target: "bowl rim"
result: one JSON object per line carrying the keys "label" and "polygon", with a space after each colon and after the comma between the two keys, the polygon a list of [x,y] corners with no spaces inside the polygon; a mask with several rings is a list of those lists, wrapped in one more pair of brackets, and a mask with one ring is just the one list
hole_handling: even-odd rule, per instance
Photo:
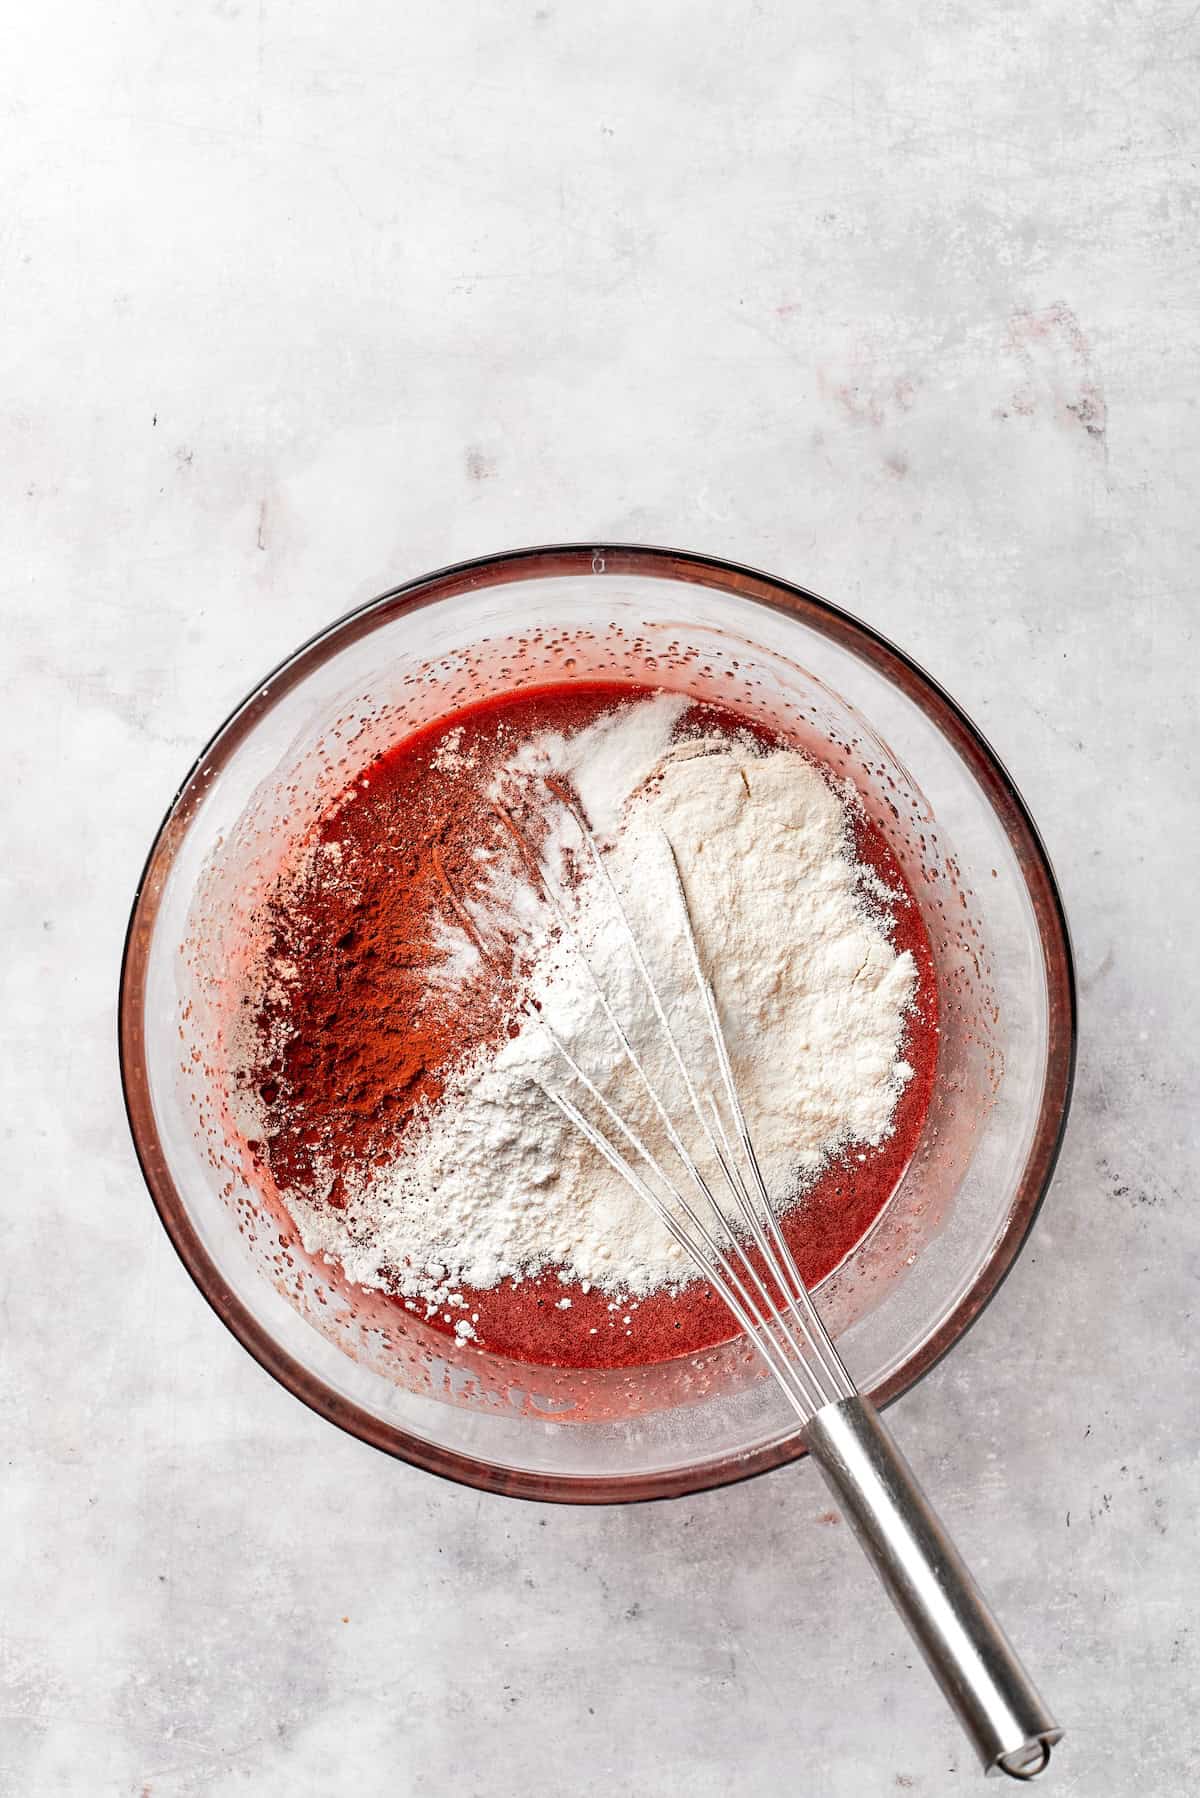
{"label": "bowl rim", "polygon": [[336,642],[339,649],[374,628],[380,614],[397,615],[479,588],[565,575],[632,575],[714,587],[796,617],[874,666],[928,716],[978,780],[1008,837],[1032,903],[1047,980],[1048,1021],[1047,1066],[1035,1131],[1010,1214],[976,1278],[936,1330],[873,1396],[879,1407],[893,1402],[930,1371],[983,1313],[1023,1249],[1053,1176],[1065,1131],[1075,1071],[1077,1011],[1074,959],[1061,894],[1042,838],[1011,776],[981,731],[939,683],[881,633],[809,589],[739,563],[667,547],[596,541],[522,548],[461,561],[415,577],[347,611],[309,638],[250,690],[213,734],[177,788],[154,838],[135,890],[124,942],[118,997],[118,1056],[125,1109],[138,1162],[160,1221],[193,1282],[220,1319],[261,1367],[310,1409],[363,1442],[436,1475],[477,1489],[544,1502],[600,1504],[637,1502],[683,1496],[748,1479],[804,1456],[806,1446],[795,1431],[752,1452],[656,1473],[601,1477],[553,1474],[505,1467],[428,1442],[341,1396],[284,1350],[234,1293],[196,1233],[170,1171],[152,1109],[142,1027],[148,953],[167,873],[209,776],[230,757],[279,694],[291,690]]}

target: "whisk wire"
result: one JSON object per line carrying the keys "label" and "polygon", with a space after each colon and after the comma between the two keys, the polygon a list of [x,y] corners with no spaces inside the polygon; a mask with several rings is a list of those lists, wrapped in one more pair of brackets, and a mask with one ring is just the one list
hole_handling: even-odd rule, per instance
{"label": "whisk wire", "polygon": [[[761,1305],[754,1300],[722,1247],[684,1193],[680,1192],[643,1140],[611,1104],[546,1020],[540,1019],[541,1027],[570,1071],[664,1187],[693,1226],[712,1260],[708,1260],[681,1230],[668,1205],[651,1190],[611,1142],[558,1093],[543,1085],[543,1089],[643,1199],[647,1198],[706,1278],[715,1278],[718,1268],[737,1296],[740,1307],[751,1313],[760,1329],[777,1322],[795,1360],[794,1376],[798,1383],[811,1379],[785,1321],[779,1317],[763,1279],[732,1231],[705,1178],[680,1143],[671,1145],[684,1160],[692,1180],[709,1204],[721,1229],[729,1235],[730,1243],[760,1295]],[[627,1036],[609,1008],[624,1053],[653,1099],[658,1096]],[[823,1402],[819,1387],[814,1385],[815,1395],[804,1393],[811,1409]]]}
{"label": "whisk wire", "polygon": [[[613,1144],[564,1095],[545,1085],[541,1090],[655,1213],[704,1278],[711,1283],[754,1345],[802,1423],[822,1402],[806,1383],[802,1363],[783,1354],[770,1331],[770,1319],[757,1310],[726,1257],[682,1195],[675,1198],[707,1246],[714,1260],[710,1263],[669,1208]],[[582,1075],[585,1086],[605,1104],[590,1081]],[[645,1151],[651,1166],[658,1168],[654,1158]]]}
{"label": "whisk wire", "polygon": [[[712,987],[703,970],[691,914],[673,846],[663,837],[673,877],[685,942],[733,1120],[767,1220],[770,1242],[740,1170],[713,1094],[709,1094],[720,1142],[704,1114],[696,1089],[620,893],[580,806],[556,782],[548,785],[570,813],[611,902],[689,1100],[741,1216],[781,1297],[787,1316],[783,1315],[733,1232],[734,1245],[793,1354],[801,1361],[804,1353],[788,1325],[788,1317],[798,1329],[816,1369],[817,1407],[833,1398],[853,1395],[855,1388],[813,1304],[778,1221],[762,1175],[737,1090]],[[658,1113],[677,1154],[727,1230],[728,1221],[680,1139],[675,1125],[617,1020],[589,957],[573,931],[572,938],[626,1053]],[[543,866],[542,881],[553,890]],[[559,914],[566,920],[565,908],[558,902]]]}
{"label": "whisk wire", "polygon": [[[766,1335],[777,1352],[780,1336],[788,1354],[763,1354],[769,1370],[794,1407],[797,1389],[803,1396],[802,1420],[832,1398],[850,1395],[855,1389],[816,1312],[771,1205],[738,1095],[714,994],[701,965],[693,923],[673,846],[663,838],[674,880],[684,938],[730,1112],[774,1244],[769,1240],[714,1094],[705,1093],[712,1118],[710,1122],[621,897],[586,818],[570,791],[551,778],[545,784],[572,818],[609,899],[694,1114],[750,1239],[760,1254],[771,1291],[688,1148],[618,1015],[545,861],[506,806],[495,800],[492,807],[510,835],[528,872],[535,879],[587,975],[623,1057],[643,1088],[689,1180],[703,1199],[758,1296],[754,1297],[703,1219],[574,1058],[545,1018],[534,1014],[562,1060],[686,1216],[707,1255],[679,1229],[677,1216],[654,1194],[651,1204],[702,1275],[713,1280],[720,1272],[722,1294],[744,1328]],[[562,1094],[542,1089],[644,1200],[651,1191],[624,1156]],[[455,916],[488,961],[494,961],[469,910],[442,873],[442,883]]]}
{"label": "whisk wire", "polygon": [[[586,1075],[545,1020],[540,1020],[552,1043],[614,1125],[652,1169],[697,1230],[710,1254],[718,1257],[745,1302],[761,1320],[761,1327],[776,1326],[795,1360],[796,1378],[809,1380],[816,1394],[806,1401],[813,1410],[842,1392],[836,1381],[831,1392],[813,1378],[801,1346],[772,1295],[683,1140],[665,1104],[615,1012],[587,950],[581,942],[543,859],[534,859],[541,884],[597,994],[601,1007],[626,1059],[646,1092],[688,1177],[706,1201],[762,1299],[761,1313],[707,1228],[659,1164]],[[588,824],[571,798],[553,782],[547,783],[569,811],[590,852],[615,911],[690,1102],[744,1222],[763,1257],[768,1274],[784,1297],[788,1311],[828,1380],[824,1354],[807,1318],[796,1308],[784,1271],[775,1263],[722,1125],[723,1151],[705,1117],[696,1089],[619,893]],[[698,955],[681,884],[679,892],[699,979]],[[710,1278],[714,1269],[692,1248],[690,1252],[700,1271]],[[523,841],[523,833],[509,815],[506,820],[514,835]],[[741,1133],[749,1139],[742,1118]]]}
{"label": "whisk wire", "polygon": [[[730,1055],[712,984],[703,970],[692,917],[673,845],[665,838],[694,979],[700,993],[727,1100],[755,1183],[775,1251],[766,1242],[757,1210],[750,1203],[739,1173],[739,1184],[746,1199],[745,1214],[758,1246],[774,1274],[785,1301],[831,1387],[825,1398],[852,1397],[856,1388],[817,1311],[785,1235],[780,1226],[763,1177],[733,1073]],[[728,1145],[728,1138],[714,1097],[709,1098],[722,1140]]]}
{"label": "whisk wire", "polygon": [[[727,1180],[733,1186],[734,1176],[704,1116],[692,1077],[631,924],[623,900],[581,809],[568,792],[553,780],[546,783],[570,813],[589,851],[598,874],[615,910],[630,948],[633,961],[651,1003],[693,1111]],[[673,1123],[657,1096],[652,1093],[652,1099],[677,1151]],[[584,958],[593,983],[603,999],[607,998],[586,953]],[[558,910],[571,930],[560,901]],[[577,935],[572,931],[572,937],[582,954]]]}

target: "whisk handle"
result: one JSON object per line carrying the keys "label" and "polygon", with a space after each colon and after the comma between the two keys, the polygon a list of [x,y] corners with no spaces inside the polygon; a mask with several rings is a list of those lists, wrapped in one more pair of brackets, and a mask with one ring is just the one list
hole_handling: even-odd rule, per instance
{"label": "whisk handle", "polygon": [[1062,1733],[1023,1668],[965,1564],[927,1500],[907,1462],[870,1401],[860,1396],[826,1405],[817,1411],[805,1431],[806,1444],[988,1771],[1001,1770],[1019,1779],[1031,1779],[1048,1764],[1051,1749]]}

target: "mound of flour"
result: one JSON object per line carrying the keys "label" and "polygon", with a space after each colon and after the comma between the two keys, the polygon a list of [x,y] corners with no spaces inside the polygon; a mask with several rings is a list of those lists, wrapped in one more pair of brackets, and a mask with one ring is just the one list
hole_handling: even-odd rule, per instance
{"label": "mound of flour", "polygon": [[[900,1057],[905,1015],[917,984],[914,960],[889,943],[886,888],[855,860],[846,800],[805,756],[724,737],[671,741],[684,702],[666,695],[625,707],[571,738],[547,734],[522,748],[499,786],[549,773],[568,777],[605,849],[605,861],[656,980],[683,1056],[701,1089],[719,1090],[717,1070],[682,931],[672,854],[682,877],[704,964],[716,992],[740,1094],[768,1186],[783,1204],[798,1195],[838,1150],[882,1141],[911,1070]],[[662,1163],[683,1179],[659,1117],[621,1052],[579,948],[600,976],[607,996],[692,1148],[704,1145],[607,885],[588,860],[569,812],[558,806],[544,854],[551,871],[584,868],[582,878],[563,890],[572,928],[564,933],[533,883],[494,869],[477,922],[483,935],[499,915],[524,917],[533,961],[517,1035],[460,1067],[394,1164],[364,1171],[343,1212],[291,1200],[306,1248],[338,1260],[352,1281],[399,1291],[432,1307],[460,1301],[459,1286],[490,1287],[502,1279],[557,1267],[565,1278],[636,1296],[687,1279],[692,1269],[654,1212],[576,1131],[542,1089],[559,1090],[600,1123],[602,1115],[569,1072],[543,1019]],[[448,919],[445,966],[462,978],[479,958],[469,934]]]}

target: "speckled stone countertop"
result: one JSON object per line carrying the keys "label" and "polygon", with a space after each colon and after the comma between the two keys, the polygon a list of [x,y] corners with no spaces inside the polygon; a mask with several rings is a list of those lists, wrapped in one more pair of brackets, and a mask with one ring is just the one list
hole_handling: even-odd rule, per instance
{"label": "speckled stone countertop", "polygon": [[8,19],[3,65],[0,479],[2,544],[4,1313],[0,1789],[27,1798],[578,1794],[959,1794],[979,1785],[962,1740],[806,1465],[674,1506],[572,1512],[484,1498],[391,1463],[311,1416],[253,1364],[197,1297],[155,1220],[128,1143],[115,1064],[114,995],[126,911],[147,843],[192,754],[255,678],[339,610],[427,567],[516,543],[596,537],[675,543],[764,566],[827,593],[898,641],[953,692],[998,747],[1044,828],[1075,930],[1083,1008],[1077,1103],[1058,1175],[1028,1253],[974,1332],[896,1412],[896,1425],[1070,1732],[1044,1788],[1065,1798],[1182,1798],[1197,1788],[1197,1410],[1195,585],[1200,544],[1197,23],[1193,5],[759,4],[392,8],[366,0],[212,0],[192,6],[47,0]]}

